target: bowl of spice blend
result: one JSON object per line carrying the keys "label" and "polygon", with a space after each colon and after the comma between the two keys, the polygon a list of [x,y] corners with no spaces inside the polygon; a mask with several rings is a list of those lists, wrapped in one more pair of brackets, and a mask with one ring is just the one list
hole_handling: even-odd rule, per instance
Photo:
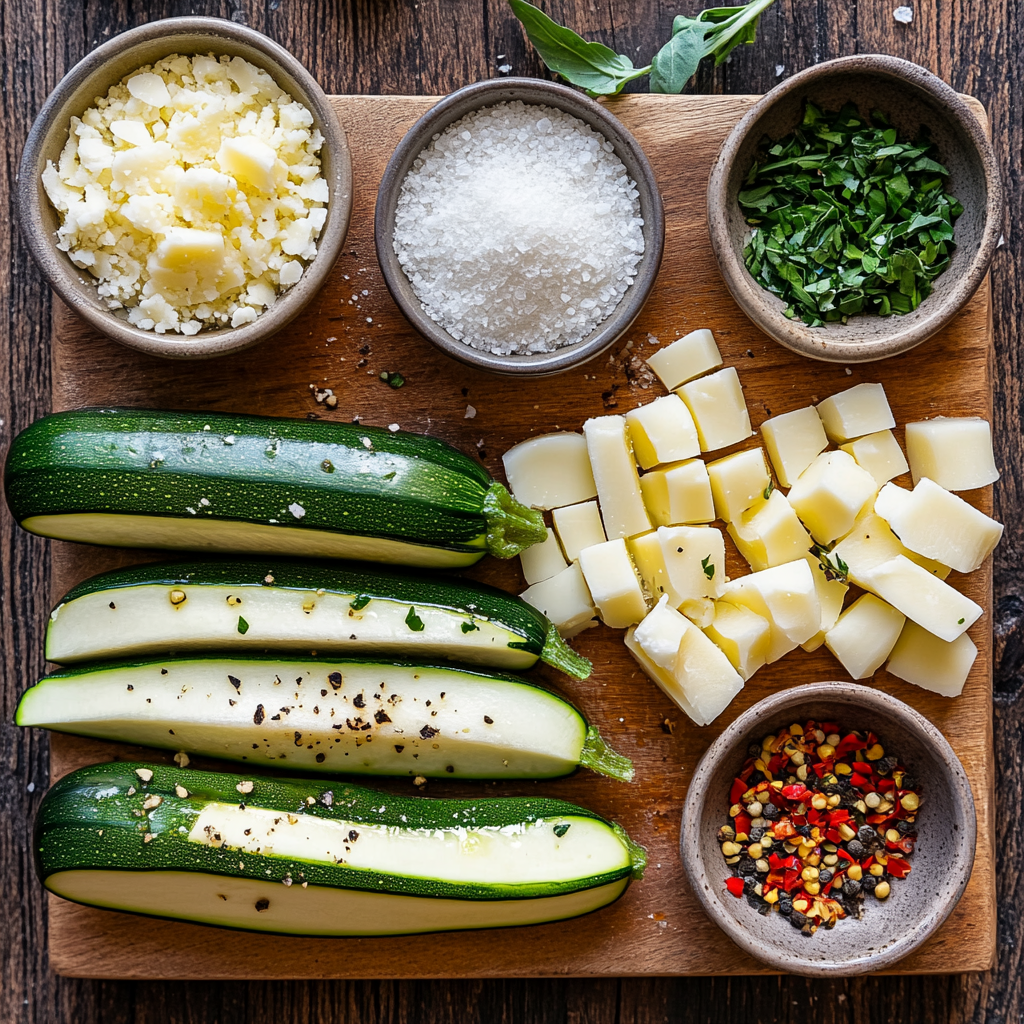
{"label": "bowl of spice blend", "polygon": [[58,295],[96,329],[128,347],[167,358],[210,358],[250,347],[284,326],[313,298],[335,262],[347,233],[351,204],[351,165],[345,134],[320,86],[294,56],[260,33],[230,21],[200,16],[156,21],[128,31],[96,48],[63,78],[38,115],[26,143],[19,175],[19,220],[32,255]]}
{"label": "bowl of spice blend", "polygon": [[680,849],[691,887],[708,915],[745,951],[777,970],[815,976],[853,975],[888,967],[918,947],[941,925],[959,901],[971,875],[977,838],[974,802],[964,768],[941,733],[915,710],[889,695],[856,683],[823,682],[776,692],[744,713],[713,743],[696,768],[684,805]]}
{"label": "bowl of spice blend", "polygon": [[645,303],[660,266],[664,237],[663,207],[651,166],[635,139],[603,106],[567,87],[538,80],[513,78],[472,84],[443,99],[412,127],[390,158],[378,194],[375,223],[376,250],[389,291],[410,323],[445,353],[469,365],[506,375],[537,377],[562,372],[599,355],[629,328]]}
{"label": "bowl of spice blend", "polygon": [[1003,229],[1003,195],[996,157],[981,122],[961,96],[929,71],[913,63],[885,55],[857,55],[814,65],[771,90],[744,115],[725,141],[709,180],[707,203],[710,238],[723,278],[735,300],[756,326],[785,347],[812,358],[843,363],[863,362],[894,356],[916,346],[946,325],[970,299],[985,277]]}

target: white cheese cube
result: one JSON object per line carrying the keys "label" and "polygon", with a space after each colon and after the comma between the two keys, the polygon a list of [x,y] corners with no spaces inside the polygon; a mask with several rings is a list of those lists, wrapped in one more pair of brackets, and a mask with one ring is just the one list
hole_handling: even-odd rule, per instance
{"label": "white cheese cube", "polygon": [[754,673],[766,663],[770,644],[770,624],[767,619],[745,607],[734,605],[724,601],[717,601],[713,623],[705,628],[705,633],[723,652],[744,681],[748,680]]}
{"label": "white cheese cube", "polygon": [[654,607],[632,631],[633,638],[651,661],[659,667],[674,674],[679,647],[685,634],[695,628],[681,613],[669,606],[667,597],[662,596]]}
{"label": "white cheese cube", "polygon": [[679,607],[681,613],[699,628],[705,629],[713,623],[715,615],[715,601],[710,598],[691,598],[683,601]]}
{"label": "white cheese cube", "polygon": [[707,468],[717,517],[729,524],[760,500],[764,500],[766,491],[771,481],[762,448],[757,448],[735,453],[724,458],[708,463]]}
{"label": "white cheese cube", "polygon": [[786,497],[780,490],[773,490],[767,500],[761,500],[728,525],[727,529],[738,549],[754,571],[759,571],[803,557],[811,549],[812,541]]}
{"label": "white cheese cube", "polygon": [[628,539],[627,544],[648,595],[654,600],[658,600],[663,595],[667,595],[669,605],[674,608],[680,607],[687,598],[685,594],[678,593],[674,588],[668,574],[657,530]]}
{"label": "white cheese cube", "polygon": [[811,534],[821,544],[827,544],[849,532],[861,511],[876,494],[877,488],[871,475],[859,467],[848,453],[841,451],[820,454],[797,480],[788,493],[789,502]]}
{"label": "white cheese cube", "polygon": [[838,443],[894,427],[895,421],[887,400],[883,386],[876,383],[862,383],[829,398],[818,404],[816,408],[829,439]]}
{"label": "white cheese cube", "polygon": [[554,509],[552,515],[555,530],[566,558],[571,562],[576,560],[583,548],[602,543],[607,539],[604,531],[596,501],[588,501]]}
{"label": "white cheese cube", "polygon": [[860,467],[870,473],[879,488],[894,478],[908,472],[908,463],[899,444],[890,430],[883,430],[865,436],[842,445],[841,449],[851,455]]}
{"label": "white cheese cube", "polygon": [[681,687],[671,672],[656,665],[643,651],[634,638],[634,627],[630,627],[625,634],[624,641],[625,645],[634,659],[647,676],[698,726],[706,724],[702,718],[685,697]]}
{"label": "white cheese cube", "polygon": [[752,432],[748,413],[738,375],[734,367],[728,367],[715,373],[683,385],[677,393],[686,404],[695,422],[702,452],[712,451],[733,445],[751,436]]}
{"label": "white cheese cube", "polygon": [[836,623],[840,615],[849,586],[844,580],[830,569],[826,571],[822,561],[815,555],[809,553],[804,556],[810,566],[821,611],[821,619],[819,629],[812,637],[800,645],[803,650],[810,652],[818,649],[825,641],[826,634]]}
{"label": "white cheese cube", "polygon": [[167,230],[163,239],[157,246],[155,260],[157,267],[176,273],[183,273],[192,270],[202,270],[205,274],[216,273],[216,269],[222,264],[225,253],[224,238],[218,231],[178,227],[172,227]]}
{"label": "white cheese cube", "polygon": [[675,676],[692,707],[701,715],[706,724],[710,724],[724,711],[743,688],[744,681],[727,657],[700,629],[692,625],[682,638],[676,660]]}
{"label": "white cheese cube", "polygon": [[847,575],[850,582],[862,587],[869,570],[899,555],[903,555],[921,566],[940,579],[945,579],[950,573],[949,567],[910,551],[899,540],[890,528],[887,522],[874,512],[867,512],[858,519],[850,533],[838,542],[829,554],[829,560],[838,567],[840,559],[847,567]]}
{"label": "white cheese cube", "polygon": [[545,615],[556,627],[563,637],[574,635],[587,625],[597,614],[589,591],[578,563],[574,563],[560,573],[540,583],[535,584],[519,595],[522,599]]}
{"label": "white cheese cube", "polygon": [[1002,525],[925,476],[911,493],[888,483],[877,496],[874,510],[886,520],[905,546],[918,553],[965,573],[977,569],[993,551],[1003,533]]}
{"label": "white cheese cube", "polygon": [[840,615],[838,621],[825,635],[824,643],[854,680],[871,677],[889,656],[906,622],[903,614],[872,594],[864,594]]}
{"label": "white cheese cube", "polygon": [[907,423],[905,437],[914,485],[926,476],[950,491],[968,490],[988,485],[999,479],[999,473],[995,465],[990,426],[986,420],[975,417],[950,418],[938,417],[928,421]]}
{"label": "white cheese cube", "polygon": [[539,436],[522,442],[504,453],[503,463],[509,486],[516,499],[532,508],[547,509],[584,502],[596,496],[597,490],[589,459],[586,440],[581,434],[565,432]]}
{"label": "white cheese cube", "polygon": [[788,488],[829,444],[817,410],[813,407],[806,407],[765,420],[759,428],[781,486]]}
{"label": "white cheese cube", "polygon": [[625,417],[635,456],[642,468],[649,469],[657,465],[691,458],[699,454],[700,446],[696,428],[691,415],[684,402],[676,395],[668,395],[631,411]]}
{"label": "white cheese cube", "polygon": [[[704,597],[717,598],[725,576],[725,558],[724,537],[718,529],[708,526],[658,527],[657,534],[671,590],[685,600]],[[672,602],[677,608],[682,601]]]}
{"label": "white cheese cube", "polygon": [[977,655],[977,647],[966,633],[950,642],[940,639],[913,622],[908,620],[894,648],[886,670],[892,675],[944,696],[955,697],[960,695]]}
{"label": "white cheese cube", "polygon": [[277,182],[277,155],[274,149],[255,136],[239,136],[224,139],[217,154],[217,163],[222,171],[266,194],[275,193]]}
{"label": "white cheese cube", "polygon": [[707,329],[698,329],[688,334],[648,357],[647,363],[668,390],[673,391],[682,384],[722,365],[722,359],[711,331]]}
{"label": "white cheese cube", "polygon": [[643,503],[637,468],[628,439],[625,419],[620,416],[604,416],[587,420],[583,428],[598,495],[605,532],[609,538],[625,538],[650,530],[652,525]]}
{"label": "white cheese cube", "polygon": [[579,556],[579,564],[602,621],[613,628],[623,628],[640,621],[648,611],[641,583],[623,538],[617,538],[582,550]]}
{"label": "white cheese cube", "polygon": [[970,599],[904,556],[899,555],[891,560],[869,570],[863,576],[863,587],[891,604],[909,618],[944,640],[952,641],[964,632],[982,613],[982,608]]}
{"label": "white cheese cube", "polygon": [[652,523],[657,526],[665,526],[695,523],[709,523],[716,518],[708,470],[703,461],[698,458],[646,472],[640,479],[642,497]]}
{"label": "white cheese cube", "polygon": [[551,528],[547,528],[547,539],[541,543],[532,545],[524,550],[520,556],[522,570],[527,583],[531,585],[551,578],[566,568],[567,563],[563,555],[554,532]]}

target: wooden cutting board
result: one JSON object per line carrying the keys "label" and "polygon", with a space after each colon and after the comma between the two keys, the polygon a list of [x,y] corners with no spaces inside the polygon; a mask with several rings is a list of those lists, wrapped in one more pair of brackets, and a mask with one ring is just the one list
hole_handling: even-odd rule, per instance
{"label": "wooden cutting board", "polygon": [[[726,133],[756,98],[629,96],[609,105],[638,137],[654,165],[665,200],[667,246],[658,284],[630,335],[608,355],[577,371],[540,381],[512,381],[475,372],[441,355],[409,327],[389,299],[376,261],[372,233],[376,189],[386,161],[404,131],[432,104],[430,97],[335,97],[351,145],[355,182],[352,227],[343,257],[309,311],[276,337],[244,354],[208,362],[172,362],[137,355],[94,334],[61,306],[54,322],[54,410],[95,404],[240,412],[392,424],[442,437],[478,457],[499,478],[503,450],[533,434],[580,427],[586,417],[628,410],[663,393],[644,371],[642,356],[696,327],[712,327],[727,365],[737,366],[755,428],[769,416],[797,408],[863,381],[882,381],[899,424],[939,414],[991,416],[991,319],[987,283],[948,329],[902,358],[850,368],[804,360],[780,348],[754,329],[732,302],[718,274],[705,228],[705,186],[710,166]],[[827,651],[797,652],[759,672],[713,726],[699,730],[638,671],[622,645],[622,632],[600,627],[573,642],[596,666],[591,679],[577,683],[543,667],[535,672],[578,703],[615,747],[635,760],[638,781],[628,786],[586,772],[555,782],[466,783],[430,781],[427,796],[542,793],[581,803],[621,822],[649,851],[647,876],[613,906],[576,921],[504,931],[374,939],[309,939],[249,934],[94,910],[51,898],[49,932],[50,964],[59,974],[114,978],[315,978],[759,974],[765,969],[741,952],[705,917],[688,888],[678,853],[681,808],[696,762],[722,728],[759,699],[782,686],[846,676]],[[880,673],[870,683],[913,705],[941,728],[968,770],[978,808],[978,846],[973,877],[958,908],[930,942],[894,968],[898,973],[984,971],[994,963],[996,935],[993,834],[991,564],[954,583],[987,609],[970,631],[980,653],[962,697],[950,701]],[[95,572],[161,555],[54,543],[53,597]],[[52,736],[52,779],[90,762],[140,756],[167,762],[168,754],[57,735]],[[517,565],[488,559],[469,574],[514,591],[523,589]],[[315,402],[314,390],[328,388],[340,398],[334,410]],[[393,391],[379,377],[400,370],[408,383]],[[991,489],[967,496],[990,512]],[[380,788],[409,793],[410,780],[393,780]],[[729,575],[749,570],[731,549]]]}

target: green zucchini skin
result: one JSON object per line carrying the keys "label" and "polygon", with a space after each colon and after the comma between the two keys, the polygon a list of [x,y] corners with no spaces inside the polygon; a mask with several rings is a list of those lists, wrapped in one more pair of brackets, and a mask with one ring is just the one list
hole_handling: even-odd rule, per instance
{"label": "green zucchini skin", "polygon": [[[288,551],[333,554],[319,535],[368,539],[377,543],[356,545],[350,557],[428,565],[469,565],[488,551],[506,558],[544,537],[541,515],[514,502],[480,465],[444,442],[423,436],[363,426],[217,413],[182,413],[129,409],[85,409],[46,416],[15,437],[5,464],[6,500],[19,523],[34,532],[120,546],[218,547],[223,550],[266,550],[267,526],[290,533]],[[165,530],[117,534],[124,516],[144,524],[165,520]],[[75,517],[102,517],[76,537]],[[251,531],[223,529],[230,523],[251,525]],[[109,541],[103,534],[103,517],[110,517]],[[204,524],[216,534],[201,544]]]}
{"label": "green zucchini skin", "polygon": [[[440,800],[399,797],[345,784],[327,784],[322,780],[289,780],[188,770],[153,764],[115,763],[82,768],[57,782],[44,797],[35,822],[34,851],[39,878],[60,895],[74,899],[58,883],[70,873],[116,871],[128,877],[157,871],[294,885],[440,901],[492,901],[497,921],[502,919],[501,901],[544,900],[592,890],[612,890],[606,904],[643,872],[645,853],[617,826],[572,803],[540,798],[507,798],[472,800]],[[461,880],[417,876],[415,861],[385,870],[347,864],[346,859],[241,851],[227,840],[219,847],[188,838],[204,808],[240,805],[306,821],[313,819],[385,829],[398,836],[479,829],[488,830],[583,823],[615,854],[597,862],[595,872],[561,870],[556,864],[548,877],[540,881],[508,882],[501,878]],[[376,934],[401,934],[409,930],[399,921],[376,928]],[[137,907],[126,892],[123,902],[102,904],[129,911]],[[339,922],[333,934],[366,934]],[[548,921],[561,916],[552,900],[552,914],[534,918]]]}

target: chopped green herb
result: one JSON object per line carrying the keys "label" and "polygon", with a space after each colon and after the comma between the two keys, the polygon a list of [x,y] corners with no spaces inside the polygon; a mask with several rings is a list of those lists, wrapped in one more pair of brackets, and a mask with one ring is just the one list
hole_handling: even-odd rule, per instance
{"label": "chopped green herb", "polygon": [[466,621],[461,624],[461,629],[464,634],[468,634],[470,632],[479,630],[479,628],[474,622],[470,621]]}
{"label": "chopped green herb", "polygon": [[553,831],[556,837],[561,838],[565,836],[571,826],[570,823],[562,823],[554,826]]}
{"label": "chopped green herb", "polygon": [[372,599],[371,595],[361,594],[350,602],[350,608],[354,610],[360,610],[368,605]]}
{"label": "chopped green herb", "polygon": [[963,617],[958,620],[958,624],[964,624],[965,620]]}
{"label": "chopped green herb", "polygon": [[808,101],[800,127],[782,139],[765,143],[746,177],[737,201],[754,230],[743,252],[746,266],[757,281],[787,304],[786,315],[812,326],[845,321],[857,314],[899,315],[913,311],[931,293],[933,281],[948,268],[955,245],[953,224],[964,208],[946,189],[948,174],[924,128],[915,142],[901,141],[881,111],[862,118],[852,103],[837,112],[824,112]]}
{"label": "chopped green herb", "polygon": [[769,480],[769,481],[763,492],[763,498],[767,501],[775,488],[773,480]]}
{"label": "chopped green herb", "polygon": [[248,622],[241,616],[239,616],[237,626],[237,632],[243,635],[247,633],[249,628]]}
{"label": "chopped green herb", "polygon": [[406,382],[405,378],[401,373],[384,371],[380,375],[380,379],[386,383],[392,388],[397,390],[403,386]]}
{"label": "chopped green herb", "polygon": [[849,571],[849,566],[839,555],[831,552],[823,546],[815,544],[810,550],[819,559],[819,566],[829,582],[835,581],[846,582]]}
{"label": "chopped green herb", "polygon": [[702,559],[701,564],[704,573],[708,580],[713,579],[715,574],[715,567],[712,563],[712,556],[709,554],[706,558]]}
{"label": "chopped green herb", "polygon": [[413,631],[418,632],[423,631],[425,627],[423,621],[417,616],[415,607],[410,607],[409,611],[406,617],[405,621],[408,627]]}

